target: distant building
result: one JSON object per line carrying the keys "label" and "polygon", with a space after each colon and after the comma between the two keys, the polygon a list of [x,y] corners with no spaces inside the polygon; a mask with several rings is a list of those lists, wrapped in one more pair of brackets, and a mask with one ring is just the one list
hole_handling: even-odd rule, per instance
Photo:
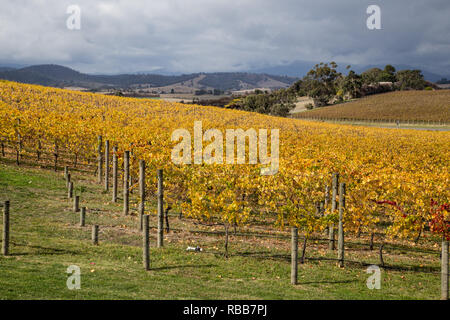
{"label": "distant building", "polygon": [[232,91],[232,94],[235,95],[243,95],[252,94],[256,92],[258,90],[264,92],[272,92],[272,89],[268,88],[253,88],[255,89],[250,89],[242,90]]}
{"label": "distant building", "polygon": [[450,89],[450,84],[436,84],[437,87],[441,89]]}

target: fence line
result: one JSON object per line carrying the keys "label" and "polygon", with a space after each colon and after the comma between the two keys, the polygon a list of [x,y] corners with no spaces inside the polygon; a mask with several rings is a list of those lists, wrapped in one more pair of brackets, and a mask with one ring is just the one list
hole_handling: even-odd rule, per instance
{"label": "fence line", "polygon": [[339,118],[317,117],[310,117],[306,116],[296,115],[296,119],[311,121],[316,121],[339,122],[351,122],[372,123],[376,123],[385,124],[389,123],[401,125],[430,125],[445,126],[450,125],[450,122],[442,120],[411,120],[389,119],[375,119],[349,118],[345,117]]}

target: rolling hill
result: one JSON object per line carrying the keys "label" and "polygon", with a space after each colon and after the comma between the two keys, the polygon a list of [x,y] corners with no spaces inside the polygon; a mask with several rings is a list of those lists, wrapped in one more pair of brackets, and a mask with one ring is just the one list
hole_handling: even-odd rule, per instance
{"label": "rolling hill", "polygon": [[[79,87],[89,89],[110,89],[108,88],[125,89],[144,85],[151,87],[162,87],[182,83],[195,89],[211,88],[225,91],[232,90],[251,89],[263,87],[273,89],[288,87],[298,78],[283,76],[274,76],[266,74],[238,73],[216,73],[177,75],[141,74],[97,75],[85,74],[63,66],[55,65],[37,65],[18,69],[10,68],[4,68],[0,69],[0,79],[24,83],[58,87]],[[201,81],[192,81],[200,76],[202,75]]]}
{"label": "rolling hill", "polygon": [[436,91],[399,91],[368,96],[359,100],[342,104],[314,109],[309,111],[301,112],[294,115],[297,118],[306,118],[339,119],[343,120],[348,119],[383,120],[399,120],[403,121],[408,120],[435,121],[440,121],[450,123],[450,90],[440,90]]}

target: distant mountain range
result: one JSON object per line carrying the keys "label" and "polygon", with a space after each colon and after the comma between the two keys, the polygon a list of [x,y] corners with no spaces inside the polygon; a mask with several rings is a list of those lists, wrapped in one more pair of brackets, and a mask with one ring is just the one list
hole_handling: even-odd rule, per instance
{"label": "distant mountain range", "polygon": [[288,87],[298,79],[294,77],[276,75],[234,72],[232,73],[204,73],[176,75],[140,74],[98,75],[93,75],[81,73],[70,68],[58,65],[36,65],[22,68],[4,67],[0,67],[0,79],[2,79],[24,83],[58,87],[78,87],[88,89],[122,89],[137,88],[140,86],[145,86],[154,88],[163,87],[179,84],[185,86],[189,86],[195,89],[216,89],[224,91],[235,90],[261,88],[267,88],[274,89]]}
{"label": "distant mountain range", "polygon": [[[287,64],[260,69],[254,69],[247,72],[194,73],[190,74],[160,74],[142,73],[111,75],[85,74],[64,66],[48,64],[24,67],[12,65],[0,66],[0,79],[32,84],[57,87],[76,87],[90,90],[125,89],[148,88],[160,88],[171,90],[171,87],[196,90],[204,89],[211,90],[215,89],[225,91],[245,90],[259,88],[275,89],[288,87],[307,73],[316,63],[302,60]],[[443,78],[450,79],[450,75],[439,75],[422,69],[425,80],[435,82]],[[359,73],[374,67],[385,68],[380,65],[352,65],[352,69]],[[394,65],[397,70],[408,69],[418,69],[407,65]],[[346,65],[340,64],[338,70],[343,73],[348,73],[345,69]]]}

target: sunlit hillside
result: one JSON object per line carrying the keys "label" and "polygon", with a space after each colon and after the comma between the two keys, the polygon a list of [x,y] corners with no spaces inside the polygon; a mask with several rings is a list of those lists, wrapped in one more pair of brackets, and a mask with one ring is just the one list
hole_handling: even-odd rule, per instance
{"label": "sunlit hillside", "polygon": [[[450,199],[449,188],[450,132],[421,132],[409,130],[391,130],[304,122],[299,120],[273,117],[247,112],[158,101],[104,96],[1,81],[0,136],[3,142],[23,155],[34,156],[37,152],[61,150],[80,162],[92,161],[96,156],[98,135],[118,147],[119,157],[126,149],[132,152],[132,177],[138,176],[138,160],[145,160],[150,172],[163,168],[166,176],[167,201],[184,208],[189,215],[203,219],[218,219],[232,223],[245,223],[250,216],[262,212],[270,212],[276,219],[278,225],[296,225],[310,231],[322,229],[327,222],[314,216],[316,203],[324,197],[325,184],[330,184],[331,173],[339,172],[348,186],[348,198],[347,228],[355,230],[361,228],[370,229],[379,218],[376,201],[394,200],[413,216],[405,225],[398,210],[388,208],[386,217],[392,224],[388,231],[393,235],[411,236],[420,232],[427,220],[420,218],[430,213],[431,199],[443,203]],[[203,131],[213,128],[219,129],[225,138],[225,130],[231,128],[280,129],[279,171],[273,176],[262,176],[259,169],[265,164],[248,164],[176,165],[171,161],[172,148],[178,143],[170,140],[174,130],[184,128],[193,134],[194,121],[202,121]],[[377,99],[390,99],[397,96],[416,101],[413,97],[432,96],[442,104],[447,92],[397,93],[364,99],[350,106]],[[155,176],[147,177],[148,189],[155,191]],[[210,142],[204,141],[203,148]]]}
{"label": "sunlit hillside", "polygon": [[327,119],[356,119],[379,120],[399,120],[403,121],[408,120],[417,120],[450,123],[450,90],[429,91],[426,90],[422,91],[399,91],[388,93],[369,96],[356,101],[332,106],[325,107],[299,113],[293,116],[299,118],[308,118],[315,117]]}

